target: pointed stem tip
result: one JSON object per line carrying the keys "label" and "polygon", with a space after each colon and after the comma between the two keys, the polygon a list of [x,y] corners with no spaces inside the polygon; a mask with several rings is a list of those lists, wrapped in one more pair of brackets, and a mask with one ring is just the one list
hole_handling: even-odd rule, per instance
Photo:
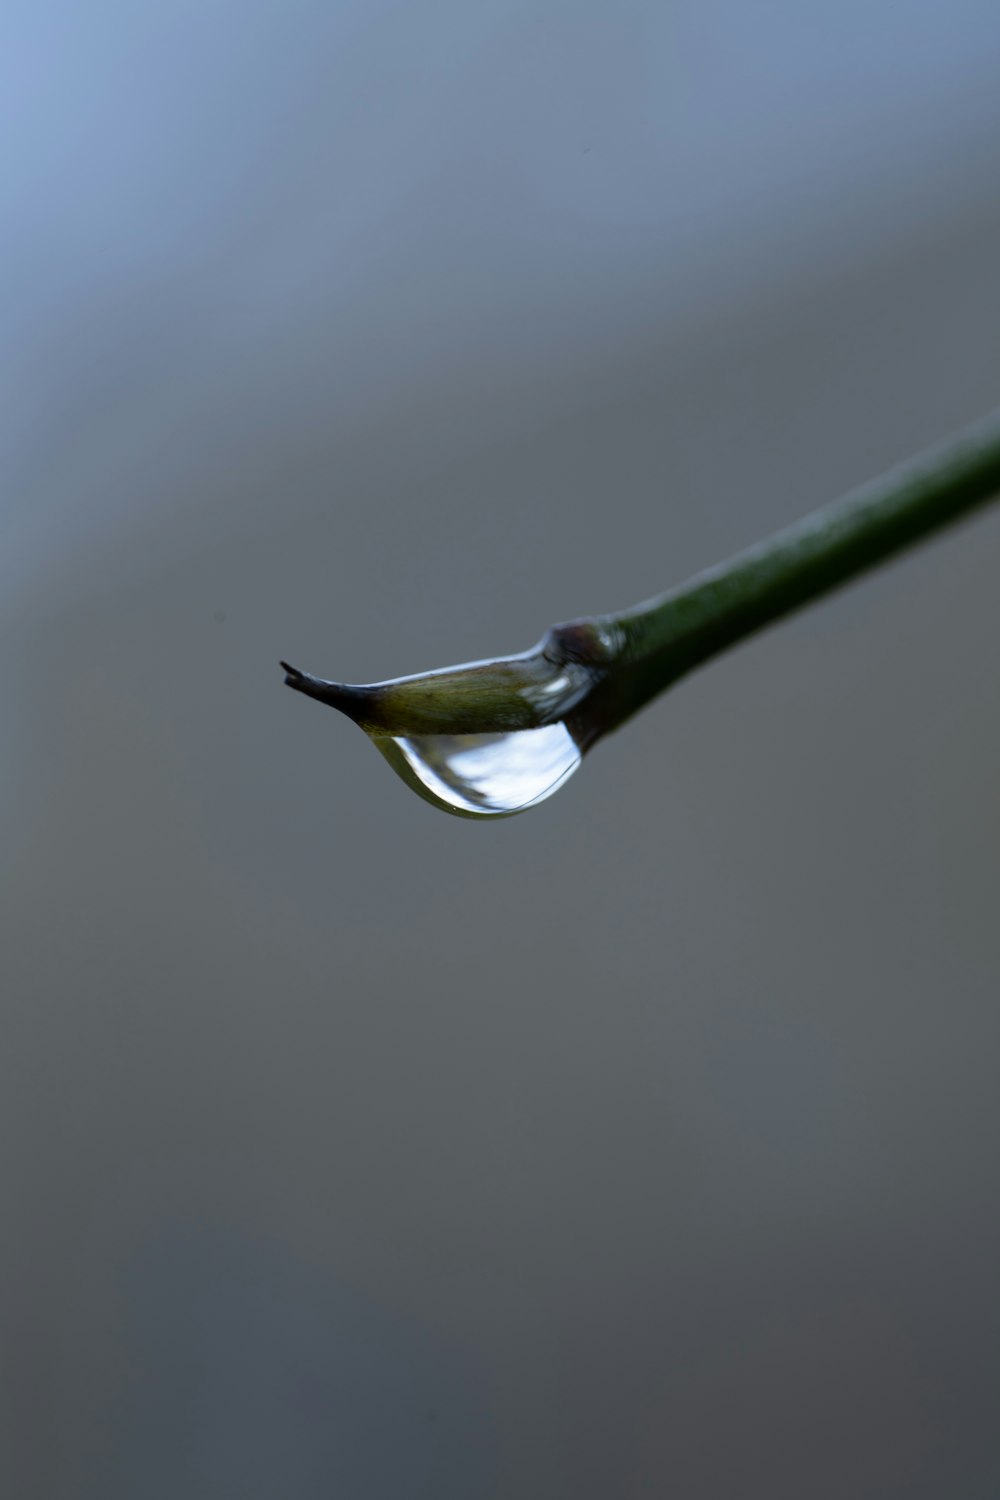
{"label": "pointed stem tip", "polygon": [[280,664],[286,674],[285,684],[309,697],[338,709],[357,722],[365,705],[376,689],[338,683],[319,678],[295,668],[283,660]]}

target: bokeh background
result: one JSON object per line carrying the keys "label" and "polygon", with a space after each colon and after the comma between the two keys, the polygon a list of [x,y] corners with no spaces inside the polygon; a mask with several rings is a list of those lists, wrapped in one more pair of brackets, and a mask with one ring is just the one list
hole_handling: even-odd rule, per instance
{"label": "bokeh background", "polygon": [[993,1498],[1000,1492],[1000,927],[999,516],[987,514],[704,669],[599,748],[565,790],[526,817],[480,825],[441,816],[408,792],[350,724],[282,688],[279,655],[322,674],[362,681],[528,647],[552,621],[623,606],[667,587],[974,418],[1000,400],[1000,12],[993,0],[744,5],[740,0],[550,0],[18,4],[3,20],[3,493],[0,574],[2,1358],[0,1489],[19,1500],[314,1500],[642,1500],[662,1496]]}

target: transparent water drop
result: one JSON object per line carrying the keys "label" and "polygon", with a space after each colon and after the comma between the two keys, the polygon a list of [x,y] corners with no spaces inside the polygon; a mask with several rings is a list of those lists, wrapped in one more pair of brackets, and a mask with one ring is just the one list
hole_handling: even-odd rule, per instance
{"label": "transparent water drop", "polygon": [[372,740],[403,780],[430,804],[463,817],[507,817],[537,804],[555,792],[579,766],[582,752],[565,724],[560,722],[514,732],[452,735],[435,734],[400,737],[372,735]]}

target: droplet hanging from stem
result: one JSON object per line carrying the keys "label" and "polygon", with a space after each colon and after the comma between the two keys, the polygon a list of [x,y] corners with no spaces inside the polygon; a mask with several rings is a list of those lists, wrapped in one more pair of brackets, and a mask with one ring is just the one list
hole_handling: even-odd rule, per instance
{"label": "droplet hanging from stem", "polygon": [[497,817],[519,812],[547,798],[573,774],[586,751],[655,696],[717,653],[854,577],[996,496],[1000,488],[1000,418],[998,414],[677,589],[617,615],[581,620],[552,628],[533,651],[368,685],[341,684],[317,678],[282,663],[288,685],[343,712],[367,732],[397,773],[428,802],[464,817]]}

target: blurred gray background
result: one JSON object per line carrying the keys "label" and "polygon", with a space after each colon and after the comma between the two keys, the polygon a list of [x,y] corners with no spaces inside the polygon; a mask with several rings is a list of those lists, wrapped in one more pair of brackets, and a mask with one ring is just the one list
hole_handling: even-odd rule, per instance
{"label": "blurred gray background", "polygon": [[357,681],[528,647],[552,621],[632,604],[827,500],[1000,402],[1000,11],[993,0],[744,5],[738,0],[265,3],[14,3],[2,26],[3,491],[0,596],[2,871],[0,1491],[20,1499],[650,1500],[655,1497],[995,1497],[1000,1491],[1000,1088],[999,515],[986,515],[718,661],[601,745],[566,789],[529,816],[483,825],[442,817],[407,791],[351,724],[283,689],[277,659]]}

